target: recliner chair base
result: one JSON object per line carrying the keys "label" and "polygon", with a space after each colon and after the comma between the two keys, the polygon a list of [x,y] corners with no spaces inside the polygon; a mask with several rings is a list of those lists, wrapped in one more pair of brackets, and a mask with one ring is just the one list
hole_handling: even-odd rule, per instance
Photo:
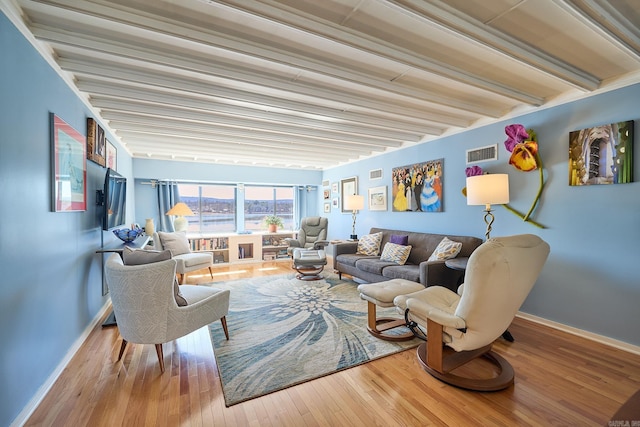
{"label": "recliner chair base", "polygon": [[[425,342],[420,345],[417,350],[418,359],[425,371],[437,379],[446,383],[460,388],[477,391],[497,391],[505,389],[514,384],[515,373],[511,364],[501,356],[490,350],[491,345],[477,350],[462,352],[456,352],[446,347],[443,348],[444,360],[451,359],[461,359],[454,361],[454,366],[451,370],[445,369],[441,372],[428,364],[427,343]],[[452,373],[451,371],[465,362],[460,363],[462,359],[468,361],[478,357],[482,357],[496,367],[498,372],[497,376],[488,378],[472,378],[460,376]]]}

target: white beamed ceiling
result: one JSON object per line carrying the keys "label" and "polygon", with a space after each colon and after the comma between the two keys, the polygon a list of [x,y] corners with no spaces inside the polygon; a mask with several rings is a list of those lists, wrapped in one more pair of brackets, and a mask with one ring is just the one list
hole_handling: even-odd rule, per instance
{"label": "white beamed ceiling", "polygon": [[604,90],[640,82],[640,0],[262,0],[2,0],[4,9],[60,70],[61,74],[87,101],[94,112],[134,157],[216,163],[311,169],[324,169],[398,148],[427,142],[437,137]]}

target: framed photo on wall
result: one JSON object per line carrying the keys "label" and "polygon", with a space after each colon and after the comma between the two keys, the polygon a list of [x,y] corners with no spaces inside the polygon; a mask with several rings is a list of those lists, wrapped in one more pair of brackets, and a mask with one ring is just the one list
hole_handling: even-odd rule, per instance
{"label": "framed photo on wall", "polygon": [[439,159],[398,167],[392,169],[392,212],[443,212],[443,167],[444,159]]}
{"label": "framed photo on wall", "polygon": [[634,121],[626,121],[592,127],[570,132],[569,141],[569,186],[577,186],[628,183],[633,182],[633,143]]}
{"label": "framed photo on wall", "polygon": [[106,139],[104,129],[98,125],[95,119],[91,118],[87,118],[87,158],[92,161],[104,167],[106,166]]}
{"label": "framed photo on wall", "polygon": [[387,186],[380,186],[378,187],[369,188],[368,193],[368,202],[370,211],[387,211]]}
{"label": "framed photo on wall", "polygon": [[107,140],[106,161],[106,167],[110,168],[116,171],[117,171],[117,149],[114,144]]}
{"label": "framed photo on wall", "polygon": [[50,119],[51,123],[52,168],[52,211],[57,212],[86,211],[86,144],[85,137],[74,129],[55,114],[51,113]]}
{"label": "framed photo on wall", "polygon": [[324,203],[324,213],[330,213],[331,209],[331,203]]}
{"label": "framed photo on wall", "polygon": [[351,177],[349,178],[345,178],[340,181],[341,203],[340,207],[342,213],[352,213],[352,211],[345,208],[346,196],[351,195],[358,194],[358,177]]}

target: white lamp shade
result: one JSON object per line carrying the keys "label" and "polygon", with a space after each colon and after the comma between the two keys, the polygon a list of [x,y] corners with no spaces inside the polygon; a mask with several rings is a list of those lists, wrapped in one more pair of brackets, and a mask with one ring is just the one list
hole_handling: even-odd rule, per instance
{"label": "white lamp shade", "polygon": [[505,204],[509,202],[509,189],[508,174],[486,174],[468,177],[466,180],[467,196],[467,205],[480,205]]}
{"label": "white lamp shade", "polygon": [[360,195],[347,195],[345,201],[345,209],[348,210],[359,210],[363,208],[364,206],[364,196]]}

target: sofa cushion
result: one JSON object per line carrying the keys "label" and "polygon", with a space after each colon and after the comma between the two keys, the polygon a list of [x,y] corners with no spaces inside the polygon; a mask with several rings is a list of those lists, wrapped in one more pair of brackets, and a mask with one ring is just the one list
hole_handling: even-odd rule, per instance
{"label": "sofa cushion", "polygon": [[[163,261],[173,258],[169,249],[161,251],[138,249],[133,249],[125,246],[122,257],[124,265],[140,265]],[[179,284],[176,278],[174,278],[174,284],[173,289],[174,293],[174,297],[178,306],[186,306],[187,302],[180,291]]]}
{"label": "sofa cushion", "polygon": [[357,254],[376,256],[379,255],[381,240],[382,242],[382,232],[362,236],[358,242]]}
{"label": "sofa cushion", "polygon": [[392,234],[390,237],[389,242],[392,243],[400,245],[408,245],[409,236],[407,235],[400,235]]}
{"label": "sofa cushion", "polygon": [[400,265],[404,265],[408,259],[412,246],[408,245],[404,245],[387,242],[384,247],[380,259],[382,261],[388,261],[393,262]]}
{"label": "sofa cushion", "polygon": [[375,258],[362,258],[356,262],[355,267],[362,271],[373,274],[382,275],[383,270],[387,267],[397,265],[396,263],[388,261],[382,261],[377,257]]}
{"label": "sofa cushion", "polygon": [[460,251],[462,247],[462,243],[451,240],[446,237],[444,237],[429,258],[428,261],[445,260],[453,258],[457,256]]}
{"label": "sofa cushion", "polygon": [[382,270],[382,275],[387,278],[392,279],[404,279],[420,283],[420,269],[418,265],[406,264],[401,266],[396,264],[391,265],[386,267]]}
{"label": "sofa cushion", "polygon": [[191,251],[190,245],[185,232],[157,232],[158,235],[161,241],[161,244],[164,249],[170,250],[173,256],[179,255],[192,252]]}
{"label": "sofa cushion", "polygon": [[336,261],[341,264],[355,267],[357,262],[362,259],[380,259],[376,256],[370,256],[358,254],[341,254],[336,257]]}

